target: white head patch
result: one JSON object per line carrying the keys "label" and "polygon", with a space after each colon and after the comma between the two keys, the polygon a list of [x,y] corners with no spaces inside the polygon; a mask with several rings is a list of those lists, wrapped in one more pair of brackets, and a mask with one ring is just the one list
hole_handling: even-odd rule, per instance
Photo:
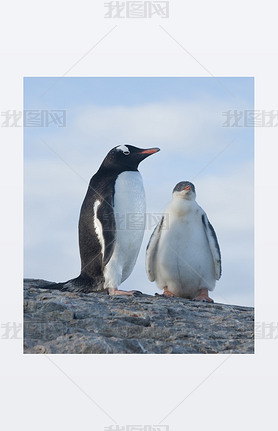
{"label": "white head patch", "polygon": [[123,151],[122,152],[127,155],[130,154],[130,151],[126,145],[121,145],[115,148],[119,151]]}

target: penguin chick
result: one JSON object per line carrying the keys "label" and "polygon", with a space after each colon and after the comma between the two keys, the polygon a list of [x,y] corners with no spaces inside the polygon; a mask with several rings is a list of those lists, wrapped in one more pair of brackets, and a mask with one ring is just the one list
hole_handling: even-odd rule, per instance
{"label": "penguin chick", "polygon": [[163,290],[166,297],[175,296],[208,302],[213,302],[208,292],[214,290],[216,281],[221,278],[221,257],[219,245],[215,232],[204,211],[196,202],[195,186],[191,182],[182,181],[175,186],[171,202],[154,231],[147,246],[146,257],[146,267],[148,278],[152,281],[156,281],[158,287]]}

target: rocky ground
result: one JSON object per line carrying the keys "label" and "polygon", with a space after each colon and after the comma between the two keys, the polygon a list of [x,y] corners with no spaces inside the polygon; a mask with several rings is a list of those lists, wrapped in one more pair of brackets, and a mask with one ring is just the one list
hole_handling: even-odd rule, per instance
{"label": "rocky ground", "polygon": [[89,354],[104,353],[171,354],[222,353],[254,353],[254,308],[220,304],[201,303],[179,298],[172,298],[168,299],[161,297],[144,295],[136,297],[116,297],[110,296],[105,293],[77,294],[44,289],[40,288],[46,281],[29,279],[24,282],[24,353],[75,353]]}

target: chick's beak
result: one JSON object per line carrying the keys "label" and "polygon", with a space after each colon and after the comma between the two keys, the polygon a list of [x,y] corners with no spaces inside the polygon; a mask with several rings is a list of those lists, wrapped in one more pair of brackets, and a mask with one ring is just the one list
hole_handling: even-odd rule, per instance
{"label": "chick's beak", "polygon": [[191,188],[189,185],[185,187],[184,190],[190,190]]}

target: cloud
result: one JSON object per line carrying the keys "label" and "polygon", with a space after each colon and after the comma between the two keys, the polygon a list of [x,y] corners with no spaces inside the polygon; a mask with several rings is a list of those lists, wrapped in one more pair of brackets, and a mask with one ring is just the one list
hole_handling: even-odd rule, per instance
{"label": "cloud", "polygon": [[[109,107],[89,106],[80,108],[75,114],[75,128],[97,143],[109,143],[109,147],[125,142],[133,143],[139,146],[157,146],[164,145],[174,151],[186,151],[188,156],[194,156],[203,152],[210,152],[218,147],[221,140],[226,141],[229,132],[223,125],[224,120],[223,113],[229,109],[227,102],[206,99],[188,103],[169,102],[165,103],[154,103],[132,107],[120,106]],[[244,105],[244,101],[237,103],[238,110]],[[237,130],[233,129],[235,135]]]}

